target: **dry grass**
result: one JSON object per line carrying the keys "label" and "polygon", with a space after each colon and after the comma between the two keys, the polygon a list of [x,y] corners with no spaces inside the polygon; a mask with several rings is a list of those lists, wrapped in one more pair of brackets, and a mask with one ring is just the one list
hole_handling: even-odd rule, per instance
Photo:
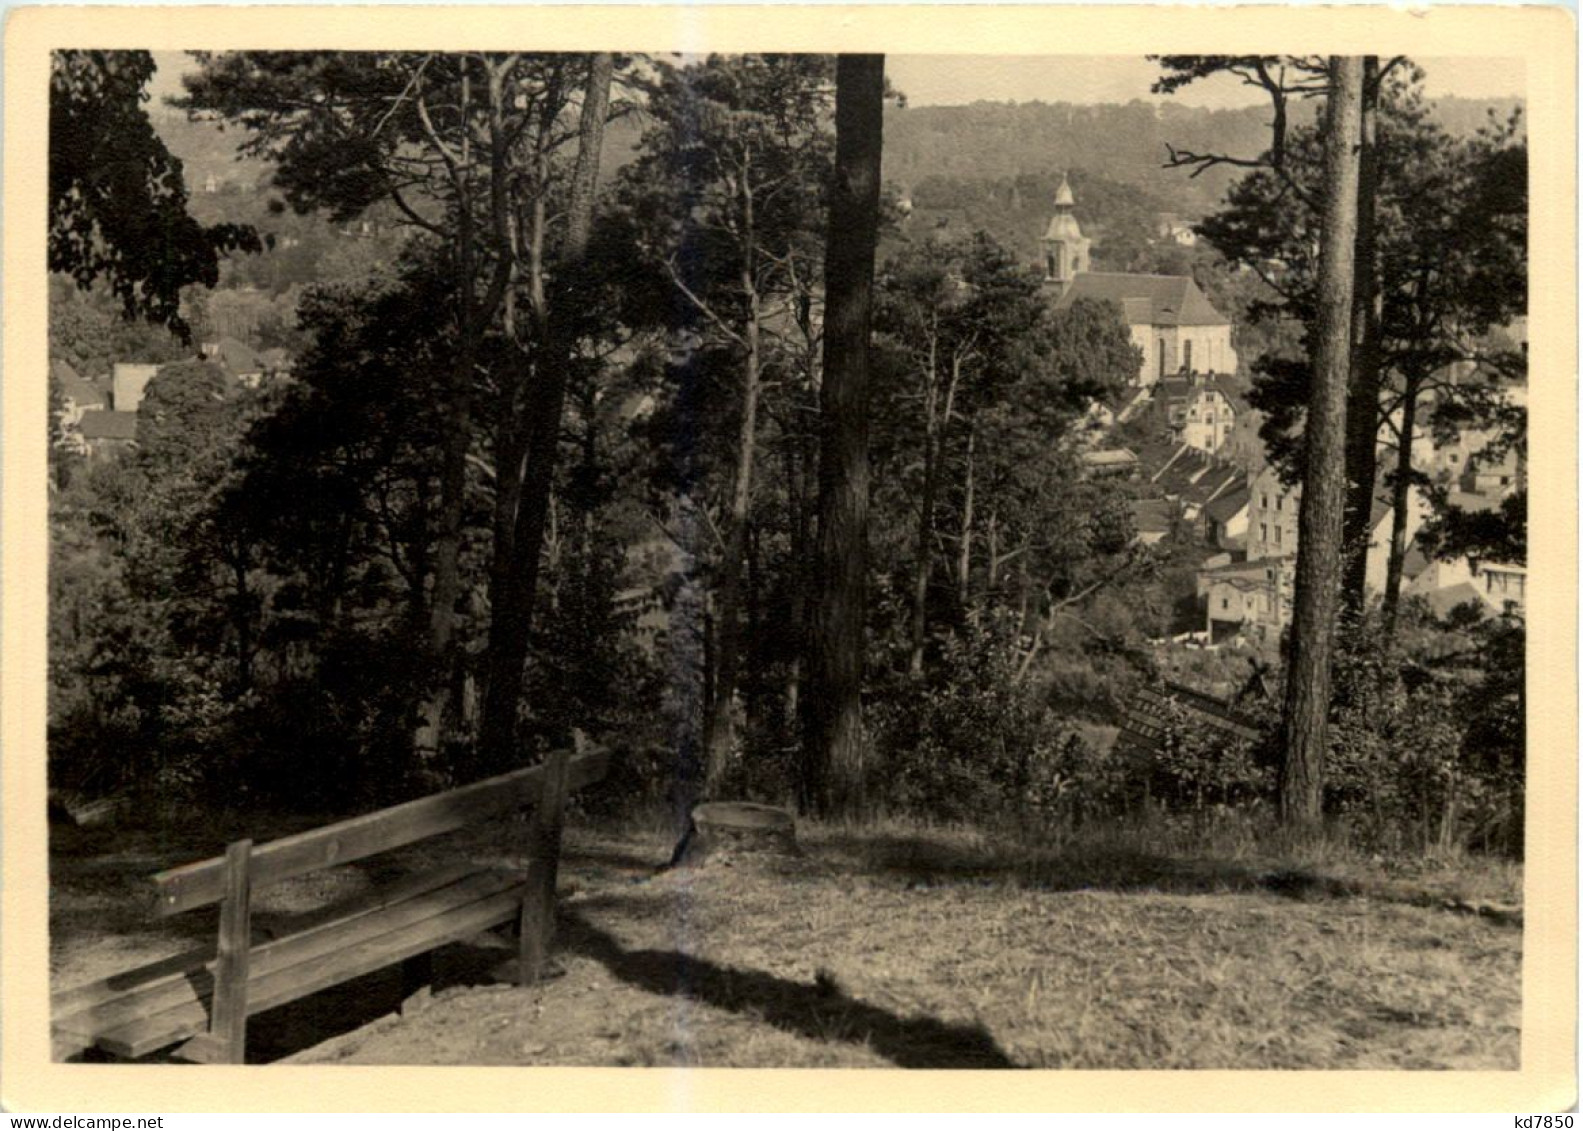
{"label": "dry grass", "polygon": [[[1519,1048],[1521,929],[1442,905],[1516,901],[1521,869],[1463,860],[1388,866],[1333,846],[1299,856],[1266,850],[1249,840],[1115,831],[1037,843],[963,830],[884,822],[873,827],[804,826],[805,860],[764,868],[749,861],[658,873],[672,846],[663,831],[570,830],[557,957],[566,974],[530,991],[488,983],[503,950],[448,947],[434,1004],[417,1017],[393,1019],[394,977],[382,975],[258,1020],[254,1054],[315,1062],[602,1065],[1177,1068],[1516,1068]],[[60,855],[53,867],[52,931],[58,974],[116,964],[155,949],[147,926],[110,909],[152,852],[137,856]],[[424,854],[493,858],[512,845],[509,828],[439,844]],[[320,895],[283,885],[275,897],[287,911]],[[210,930],[210,917],[198,912],[192,932]],[[368,881],[353,868],[347,886]]]}

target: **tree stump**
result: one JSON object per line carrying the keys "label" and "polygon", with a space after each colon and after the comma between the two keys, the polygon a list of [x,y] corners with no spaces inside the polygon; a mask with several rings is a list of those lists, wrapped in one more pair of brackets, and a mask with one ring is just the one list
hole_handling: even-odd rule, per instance
{"label": "tree stump", "polygon": [[785,810],[765,805],[743,802],[715,802],[698,805],[692,812],[690,828],[677,848],[672,863],[682,866],[697,865],[709,859],[732,860],[742,857],[800,857],[802,852],[796,841],[794,817]]}

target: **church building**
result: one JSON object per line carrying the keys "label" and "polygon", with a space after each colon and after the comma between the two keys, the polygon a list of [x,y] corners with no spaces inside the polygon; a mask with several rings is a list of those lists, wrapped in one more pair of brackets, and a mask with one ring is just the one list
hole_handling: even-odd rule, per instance
{"label": "church building", "polygon": [[1081,298],[1112,301],[1122,309],[1134,343],[1144,355],[1135,384],[1147,387],[1183,371],[1234,375],[1239,363],[1231,341],[1231,324],[1190,277],[1089,271],[1090,238],[1084,236],[1074,214],[1075,200],[1065,176],[1055,198],[1055,213],[1041,242],[1046,284],[1056,295],[1057,310]]}

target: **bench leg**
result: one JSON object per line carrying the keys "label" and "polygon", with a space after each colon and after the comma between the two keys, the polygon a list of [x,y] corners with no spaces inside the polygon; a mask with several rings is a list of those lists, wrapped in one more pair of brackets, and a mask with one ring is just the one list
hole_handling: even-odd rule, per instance
{"label": "bench leg", "polygon": [[[555,897],[564,811],[568,792],[569,754],[563,749],[551,753],[546,760],[544,784],[528,839],[529,860],[524,901],[521,912],[519,985],[535,984],[543,977],[554,934]],[[580,749],[583,743],[580,733],[575,736]]]}
{"label": "bench leg", "polygon": [[401,966],[402,988],[402,1000],[399,1012],[404,1016],[415,1015],[428,1005],[432,997],[433,965],[432,952],[426,952],[403,961]]}
{"label": "bench leg", "polygon": [[228,845],[225,858],[225,898],[221,905],[219,939],[209,1034],[210,1040],[200,1044],[205,1057],[223,1063],[244,1063],[247,1019],[247,987],[251,946],[250,927],[250,883],[249,868],[252,840],[244,840]]}
{"label": "bench leg", "polygon": [[553,927],[554,898],[549,867],[544,860],[529,860],[526,887],[519,917],[519,953],[518,984],[522,986],[533,985],[539,981],[549,949]]}

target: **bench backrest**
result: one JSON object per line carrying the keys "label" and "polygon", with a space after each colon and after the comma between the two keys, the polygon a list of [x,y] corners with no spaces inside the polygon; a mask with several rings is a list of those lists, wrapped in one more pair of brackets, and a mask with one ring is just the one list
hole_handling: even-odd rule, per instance
{"label": "bench backrest", "polygon": [[[545,765],[540,764],[254,847],[249,862],[250,883],[255,887],[343,864],[449,832],[537,803],[542,795],[546,777]],[[152,878],[156,913],[163,916],[218,903],[226,897],[225,875],[226,859],[222,856],[160,872]],[[574,756],[568,761],[566,789],[572,790],[602,779],[608,769],[609,751],[591,750]]]}

